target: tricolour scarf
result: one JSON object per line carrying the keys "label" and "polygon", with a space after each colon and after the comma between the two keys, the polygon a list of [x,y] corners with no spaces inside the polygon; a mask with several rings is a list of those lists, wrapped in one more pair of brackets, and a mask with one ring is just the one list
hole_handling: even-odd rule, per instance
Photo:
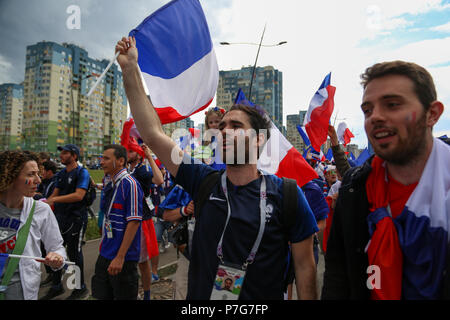
{"label": "tricolour scarf", "polygon": [[371,213],[367,217],[371,239],[366,249],[368,255],[369,265],[378,266],[380,271],[380,289],[372,288],[371,293],[371,299],[437,299],[441,296],[444,274],[446,266],[447,247],[449,242],[450,210],[450,147],[434,137],[432,150],[418,184],[406,203],[405,207],[400,215],[393,219],[390,214],[388,201],[386,172],[383,160],[375,156],[372,163],[372,170],[366,182],[366,189]]}

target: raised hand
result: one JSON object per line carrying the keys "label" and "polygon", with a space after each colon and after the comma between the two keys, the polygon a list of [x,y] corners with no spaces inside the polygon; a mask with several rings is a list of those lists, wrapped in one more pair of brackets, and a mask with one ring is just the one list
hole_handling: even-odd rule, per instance
{"label": "raised hand", "polygon": [[136,41],[134,37],[124,37],[119,41],[117,43],[115,49],[116,53],[118,50],[120,54],[117,59],[122,71],[127,68],[136,66],[138,59],[138,52],[136,46]]}

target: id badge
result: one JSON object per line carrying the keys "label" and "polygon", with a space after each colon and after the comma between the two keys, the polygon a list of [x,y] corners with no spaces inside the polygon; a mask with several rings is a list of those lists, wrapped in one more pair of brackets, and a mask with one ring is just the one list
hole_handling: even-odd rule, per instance
{"label": "id badge", "polygon": [[219,265],[210,299],[213,300],[237,300],[239,297],[245,276],[245,272],[241,269],[220,264],[222,265]]}
{"label": "id badge", "polygon": [[111,223],[109,220],[105,220],[105,224],[106,234],[108,239],[112,239],[113,237],[113,235]]}
{"label": "id badge", "polygon": [[146,197],[145,196],[145,200],[150,210],[153,210],[155,208],[152,201],[150,196]]}

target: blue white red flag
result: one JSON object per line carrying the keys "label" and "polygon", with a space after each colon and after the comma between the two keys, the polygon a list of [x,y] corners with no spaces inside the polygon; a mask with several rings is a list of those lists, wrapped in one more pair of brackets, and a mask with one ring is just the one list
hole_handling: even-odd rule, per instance
{"label": "blue white red flag", "polygon": [[345,146],[349,143],[354,136],[352,132],[348,129],[347,125],[345,122],[341,122],[338,126],[337,132],[338,140]]}
{"label": "blue white red flag", "polygon": [[324,79],[321,85],[311,100],[308,111],[305,117],[304,125],[312,146],[316,150],[320,150],[321,145],[326,142],[328,133],[328,125],[334,109],[334,96],[336,88],[330,84],[331,74],[330,72]]}
{"label": "blue white red flag", "polygon": [[372,299],[381,299],[432,300],[443,298],[448,253],[450,221],[450,168],[447,164],[450,160],[450,148],[443,142],[434,137],[432,150],[419,181],[406,202],[405,206],[400,213],[390,210],[386,179],[387,175],[384,162],[381,158],[375,157],[372,163],[372,170],[366,183],[367,194],[372,212],[368,216],[370,241],[366,249],[370,265],[376,265],[380,268],[381,286],[372,290],[371,295]]}
{"label": "blue white red flag", "polygon": [[150,89],[150,98],[162,124],[174,122],[184,119],[197,112],[206,108],[212,101],[216,93],[219,77],[218,66],[207,22],[201,6],[199,0],[174,0],[159,9],[149,16],[136,28],[131,31],[129,35],[136,37],[136,44],[139,54],[138,61],[146,87]]}
{"label": "blue white red flag", "polygon": [[[298,151],[293,146],[284,136],[275,125],[271,121],[270,137],[264,147],[258,160],[258,168],[263,170],[268,173],[277,175],[279,177],[284,177],[296,180],[298,186],[302,187],[303,185],[312,180],[318,178],[317,174]],[[235,103],[243,102],[247,105],[254,105],[251,103],[245,103],[250,101],[245,99],[243,92],[239,89],[238,94],[235,100]],[[277,152],[271,148],[274,146],[278,148]]]}
{"label": "blue white red flag", "polygon": [[370,158],[370,154],[368,148],[365,148],[356,160],[356,165],[359,166],[363,164],[366,160]]}

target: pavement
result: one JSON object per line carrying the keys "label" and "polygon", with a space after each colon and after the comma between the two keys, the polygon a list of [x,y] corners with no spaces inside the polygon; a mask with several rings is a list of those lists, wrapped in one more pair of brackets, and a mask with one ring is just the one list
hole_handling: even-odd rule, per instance
{"label": "pavement", "polygon": [[[99,251],[100,239],[85,242],[83,249],[85,281],[86,285],[89,290],[89,296],[91,293],[91,280],[94,273],[95,264],[97,260]],[[172,266],[172,269],[177,260],[176,249],[171,246],[164,251],[166,252],[160,254],[158,271],[160,272]],[[168,293],[163,291],[169,291],[172,287],[172,275],[167,275],[165,278],[160,280],[160,284],[157,282],[152,284],[151,291],[152,295],[156,295],[162,298],[168,296]],[[70,295],[71,291],[67,289],[66,282],[70,275],[63,275],[63,284],[65,291],[64,293],[54,298],[53,300],[63,300]],[[45,295],[50,288],[50,286],[41,287],[38,296],[40,298]],[[41,267],[42,275],[42,280],[46,278],[47,274],[44,267]],[[172,298],[172,291],[170,291],[170,298]],[[153,293],[153,289],[155,289],[155,293]],[[160,287],[164,285],[163,289]]]}
{"label": "pavement", "polygon": [[[176,249],[171,245],[164,253],[160,253],[159,257],[158,272],[163,277],[157,282],[151,284],[151,300],[173,300],[174,280],[174,273],[176,270],[177,256]],[[89,299],[91,294],[91,280],[94,273],[95,264],[97,260],[99,252],[100,239],[87,241],[82,248],[83,252],[84,262],[85,282],[90,294],[86,299]],[[319,256],[319,262],[317,268],[317,281],[318,297],[320,298],[321,289],[323,284],[324,262],[324,256],[320,251]],[[53,299],[54,300],[63,300],[69,296],[72,291],[67,289],[66,283],[69,275],[64,275],[63,279],[64,293]],[[96,214],[99,210],[100,193],[98,191],[97,198],[91,207]],[[50,288],[50,286],[40,287],[38,298],[40,298],[45,295]],[[41,267],[42,275],[42,280],[46,278],[47,275],[44,266]],[[296,290],[294,284],[293,295],[293,299],[297,298]],[[143,295],[142,286],[139,290],[139,296]]]}

